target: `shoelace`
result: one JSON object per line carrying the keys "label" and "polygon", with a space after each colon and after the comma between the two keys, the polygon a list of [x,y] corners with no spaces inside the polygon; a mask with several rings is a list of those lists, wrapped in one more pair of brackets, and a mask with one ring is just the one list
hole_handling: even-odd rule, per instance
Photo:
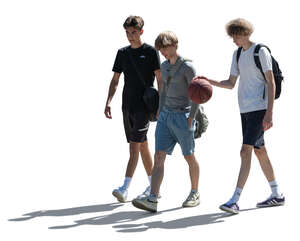
{"label": "shoelace", "polygon": [[195,201],[197,198],[197,193],[190,193],[187,199],[187,200],[192,201],[190,200]]}

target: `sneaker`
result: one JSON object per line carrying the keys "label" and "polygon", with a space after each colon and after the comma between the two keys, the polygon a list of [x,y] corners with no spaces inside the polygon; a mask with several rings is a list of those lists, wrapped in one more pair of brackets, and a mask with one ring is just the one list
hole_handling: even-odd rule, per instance
{"label": "sneaker", "polygon": [[112,195],[116,197],[119,202],[124,203],[125,203],[127,199],[128,191],[126,189],[122,189],[120,186],[118,189],[114,189],[112,193]]}
{"label": "sneaker", "polygon": [[190,192],[190,193],[186,200],[183,202],[182,207],[194,207],[199,205],[200,203],[200,196],[199,192]]}
{"label": "sneaker", "polygon": [[[141,194],[136,197],[139,199],[145,198],[150,196],[151,188],[151,186],[148,186],[145,191]],[[157,198],[161,198],[161,196],[162,195],[158,194]]]}
{"label": "sneaker", "polygon": [[281,206],[285,204],[285,198],[283,195],[280,197],[272,197],[272,196],[266,200],[262,202],[258,203],[257,203],[256,207],[260,208],[264,207],[268,207]]}
{"label": "sneaker", "polygon": [[150,201],[148,197],[143,197],[145,198],[137,198],[132,201],[133,206],[135,206],[137,208],[151,212],[157,212],[157,202],[154,201]]}
{"label": "sneaker", "polygon": [[238,207],[237,203],[226,203],[222,205],[219,208],[224,211],[227,212],[234,214],[238,214],[239,212],[239,205]]}
{"label": "sneaker", "polygon": [[148,186],[145,191],[141,194],[137,196],[137,199],[140,199],[148,197],[150,195],[151,187],[152,186]]}

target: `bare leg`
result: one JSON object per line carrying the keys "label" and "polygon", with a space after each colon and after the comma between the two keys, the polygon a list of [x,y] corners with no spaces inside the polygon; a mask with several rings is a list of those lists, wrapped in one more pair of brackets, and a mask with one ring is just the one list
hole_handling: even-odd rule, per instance
{"label": "bare leg", "polygon": [[241,158],[241,165],[238,179],[237,186],[239,188],[243,189],[244,186],[249,175],[251,164],[251,159],[253,147],[254,146],[243,144],[242,147],[240,154]]}
{"label": "bare leg", "polygon": [[128,177],[132,177],[136,168],[138,161],[139,156],[140,148],[141,143],[130,142],[129,146],[130,152],[130,156],[127,167],[125,176]]}
{"label": "bare leg", "polygon": [[163,179],[164,173],[164,164],[166,157],[167,153],[162,151],[159,151],[155,153],[154,158],[154,165],[152,173],[151,192],[151,194],[158,196],[160,187]]}
{"label": "bare leg", "polygon": [[184,157],[187,162],[189,166],[189,170],[191,182],[192,189],[198,189],[199,175],[200,170],[199,165],[194,155],[195,154],[193,154]]}
{"label": "bare leg", "polygon": [[273,168],[268,156],[266,148],[264,146],[259,149],[254,149],[254,151],[259,161],[261,167],[266,178],[267,178],[268,182],[274,181],[275,179]]}
{"label": "bare leg", "polygon": [[146,141],[142,143],[141,142],[140,148],[140,152],[144,167],[148,176],[151,176],[152,172],[153,164],[152,157],[149,149],[148,142]]}

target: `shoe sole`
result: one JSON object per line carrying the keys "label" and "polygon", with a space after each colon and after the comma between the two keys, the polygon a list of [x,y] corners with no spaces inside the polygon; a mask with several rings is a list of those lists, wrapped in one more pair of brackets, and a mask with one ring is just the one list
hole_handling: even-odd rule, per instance
{"label": "shoe sole", "polygon": [[286,203],[278,203],[276,204],[272,204],[268,205],[270,204],[262,205],[256,205],[257,208],[261,208],[272,207],[282,206]]}
{"label": "shoe sole", "polygon": [[122,203],[125,203],[126,202],[126,198],[125,200],[121,195],[120,196],[118,192],[113,192],[112,195],[117,198],[118,201]]}
{"label": "shoe sole", "polygon": [[184,204],[183,202],[182,207],[188,207],[186,208],[191,207],[195,207],[199,205],[200,203],[200,201],[195,204]]}
{"label": "shoe sole", "polygon": [[234,214],[238,214],[240,212],[238,210],[234,210],[229,208],[225,206],[220,206],[219,208],[223,211]]}
{"label": "shoe sole", "polygon": [[137,208],[148,211],[153,213],[157,212],[157,210],[149,208],[146,206],[145,206],[137,201],[138,200],[133,200],[132,202],[133,206],[135,206]]}

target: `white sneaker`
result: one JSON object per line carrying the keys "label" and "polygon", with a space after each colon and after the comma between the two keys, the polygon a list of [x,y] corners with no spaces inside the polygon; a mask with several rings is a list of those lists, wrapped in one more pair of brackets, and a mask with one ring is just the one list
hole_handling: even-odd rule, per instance
{"label": "white sneaker", "polygon": [[148,186],[145,191],[141,194],[137,196],[137,199],[140,199],[148,197],[150,195],[151,187],[152,186]]}
{"label": "white sneaker", "polygon": [[[141,194],[137,196],[137,199],[140,199],[145,198],[150,196],[151,190],[151,186],[148,186],[145,191]],[[157,197],[157,198],[161,198],[160,192]]]}
{"label": "white sneaker", "polygon": [[114,189],[112,193],[112,195],[116,197],[119,202],[124,203],[125,203],[127,199],[128,191],[126,189],[122,189],[122,187],[117,188],[119,189]]}
{"label": "white sneaker", "polygon": [[199,192],[190,192],[189,196],[187,198],[183,203],[182,206],[185,207],[194,207],[199,205],[200,203],[200,196]]}

